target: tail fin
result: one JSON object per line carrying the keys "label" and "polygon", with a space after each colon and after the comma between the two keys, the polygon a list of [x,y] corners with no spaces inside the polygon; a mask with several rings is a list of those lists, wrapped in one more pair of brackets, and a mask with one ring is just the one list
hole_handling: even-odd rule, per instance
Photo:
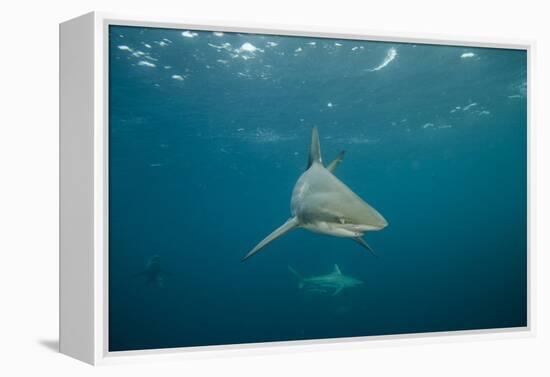
{"label": "tail fin", "polygon": [[319,136],[318,131],[316,127],[315,126],[312,130],[312,135],[310,148],[309,155],[308,165],[307,168],[308,168],[314,163],[319,162],[317,163],[322,163],[321,153],[320,148]]}

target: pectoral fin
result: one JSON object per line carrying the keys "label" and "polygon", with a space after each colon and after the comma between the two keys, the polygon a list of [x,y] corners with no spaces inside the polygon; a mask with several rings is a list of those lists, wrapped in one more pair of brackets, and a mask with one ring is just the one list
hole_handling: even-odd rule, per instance
{"label": "pectoral fin", "polygon": [[337,288],[332,294],[332,296],[336,296],[337,295],[342,291],[343,287],[344,286],[341,286]]}
{"label": "pectoral fin", "polygon": [[364,240],[360,237],[356,237],[352,239],[359,244],[374,255],[377,256],[377,255],[371,247],[367,244],[365,240]]}
{"label": "pectoral fin", "polygon": [[327,170],[329,170],[332,174],[342,161],[345,154],[345,151],[341,151],[333,161],[327,166]]}
{"label": "pectoral fin", "polygon": [[250,251],[247,255],[242,258],[242,262],[243,261],[249,258],[259,251],[271,242],[276,239],[282,236],[298,226],[298,221],[296,217],[293,217],[286,221],[283,225],[278,228],[265,238]]}

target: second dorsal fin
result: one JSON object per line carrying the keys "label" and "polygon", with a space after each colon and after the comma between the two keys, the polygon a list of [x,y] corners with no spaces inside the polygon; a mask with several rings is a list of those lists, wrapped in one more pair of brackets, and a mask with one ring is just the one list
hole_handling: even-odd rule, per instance
{"label": "second dorsal fin", "polygon": [[333,161],[327,166],[327,170],[329,170],[332,174],[338,166],[342,161],[345,153],[345,151],[341,151]]}

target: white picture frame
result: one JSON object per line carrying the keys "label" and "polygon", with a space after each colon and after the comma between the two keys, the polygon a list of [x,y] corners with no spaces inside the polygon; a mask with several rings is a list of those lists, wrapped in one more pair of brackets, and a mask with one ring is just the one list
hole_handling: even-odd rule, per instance
{"label": "white picture frame", "polygon": [[[93,12],[60,24],[60,352],[91,364],[105,364],[141,360],[180,359],[188,357],[220,356],[277,352],[289,352],[320,349],[377,346],[385,344],[475,340],[485,338],[522,337],[534,335],[533,252],[530,241],[527,245],[528,277],[528,321],[526,327],[499,329],[331,339],[220,346],[189,347],[140,351],[108,352],[108,223],[108,148],[108,29],[110,25],[119,25],[217,31],[366,40],[498,48],[520,49],[527,51],[528,71],[528,161],[531,161],[532,113],[531,85],[532,79],[532,57],[535,46],[533,41],[500,41],[482,38],[466,38],[432,35],[367,32],[363,30],[332,29],[307,26],[269,25],[246,23],[224,22],[215,23],[164,18],[154,18]],[[531,195],[530,172],[528,168],[528,207]],[[528,208],[528,241],[530,237],[531,212]]]}

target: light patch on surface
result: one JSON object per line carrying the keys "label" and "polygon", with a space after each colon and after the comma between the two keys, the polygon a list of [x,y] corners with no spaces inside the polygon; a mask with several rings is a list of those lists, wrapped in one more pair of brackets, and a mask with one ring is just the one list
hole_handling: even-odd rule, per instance
{"label": "light patch on surface", "polygon": [[230,57],[235,58],[239,57],[239,55],[240,51],[237,49],[233,49],[232,45],[227,42],[220,45],[212,44],[213,43],[208,43],[208,47],[209,46],[218,50],[219,51],[225,50],[229,52],[230,52]]}
{"label": "light patch on surface", "polygon": [[213,35],[217,37],[223,37],[224,35],[224,33],[222,32],[213,32]]}
{"label": "light patch on surface", "polygon": [[219,59],[216,61],[222,64],[227,64],[228,62],[227,60]]}
{"label": "light patch on surface", "polygon": [[172,75],[171,78],[178,81],[184,81],[184,77],[180,75]]}
{"label": "light patch on surface", "polygon": [[490,115],[491,113],[491,112],[487,110],[484,110],[480,112],[479,115]]}
{"label": "light patch on surface", "polygon": [[445,129],[452,128],[452,125],[447,124],[445,125],[438,126],[439,129]]}
{"label": "light patch on surface", "polygon": [[164,47],[168,45],[169,44],[164,41],[159,41],[158,44],[159,46]]}
{"label": "light patch on surface", "polygon": [[118,49],[125,51],[131,51],[129,52],[133,51],[129,46],[125,45],[120,45],[119,44]]}
{"label": "light patch on surface", "polygon": [[184,31],[180,34],[184,37],[187,38],[193,38],[198,36],[198,34],[194,32],[190,31]]}
{"label": "light patch on surface", "polygon": [[302,51],[302,49],[303,48],[299,47],[295,49],[294,52],[297,53]]}
{"label": "light patch on surface", "polygon": [[144,45],[145,47],[150,49],[151,48],[153,47],[149,44],[145,43]]}
{"label": "light patch on surface", "polygon": [[421,127],[424,129],[430,128],[434,127],[434,124],[432,123],[426,123]]}
{"label": "light patch on surface", "polygon": [[397,57],[397,53],[396,49],[392,47],[387,52],[386,56],[381,64],[374,68],[369,70],[370,72],[378,71],[384,68],[389,64]]}
{"label": "light patch on surface", "polygon": [[140,66],[150,67],[153,68],[157,66],[153,63],[143,60],[141,61],[139,61],[138,64]]}
{"label": "light patch on surface", "polygon": [[334,45],[334,46],[339,47],[343,46],[341,45],[343,44],[335,42]]}
{"label": "light patch on surface", "polygon": [[350,50],[355,51],[359,49],[359,47],[355,46]]}
{"label": "light patch on surface", "polygon": [[270,47],[274,47],[278,46],[278,43],[270,41],[268,43],[267,41],[267,46]]}
{"label": "light patch on surface", "polygon": [[217,45],[210,43],[208,43],[208,46],[212,47],[218,50],[224,49],[224,46],[222,45]]}
{"label": "light patch on surface", "polygon": [[309,42],[308,45],[315,46],[316,44],[316,42],[312,41],[313,42]]}
{"label": "light patch on surface", "polygon": [[327,105],[327,107],[332,108],[333,106],[332,102],[328,102]]}
{"label": "light patch on surface", "polygon": [[511,86],[512,91],[516,93],[515,94],[509,95],[508,98],[523,98],[527,96],[527,82],[524,80],[519,83]]}
{"label": "light patch on surface", "polygon": [[171,69],[172,67],[168,65],[166,65],[165,64],[164,69]]}
{"label": "light patch on surface", "polygon": [[474,102],[472,103],[471,103],[466,106],[461,110],[466,111],[467,111],[471,108],[478,105],[476,104],[478,103]]}
{"label": "light patch on surface", "polygon": [[472,52],[465,52],[467,53],[463,53],[460,57],[463,59],[471,58],[477,56]]}
{"label": "light patch on surface", "polygon": [[262,52],[264,51],[260,49],[255,46],[249,42],[244,42],[238,50],[240,52],[256,53],[257,51]]}

